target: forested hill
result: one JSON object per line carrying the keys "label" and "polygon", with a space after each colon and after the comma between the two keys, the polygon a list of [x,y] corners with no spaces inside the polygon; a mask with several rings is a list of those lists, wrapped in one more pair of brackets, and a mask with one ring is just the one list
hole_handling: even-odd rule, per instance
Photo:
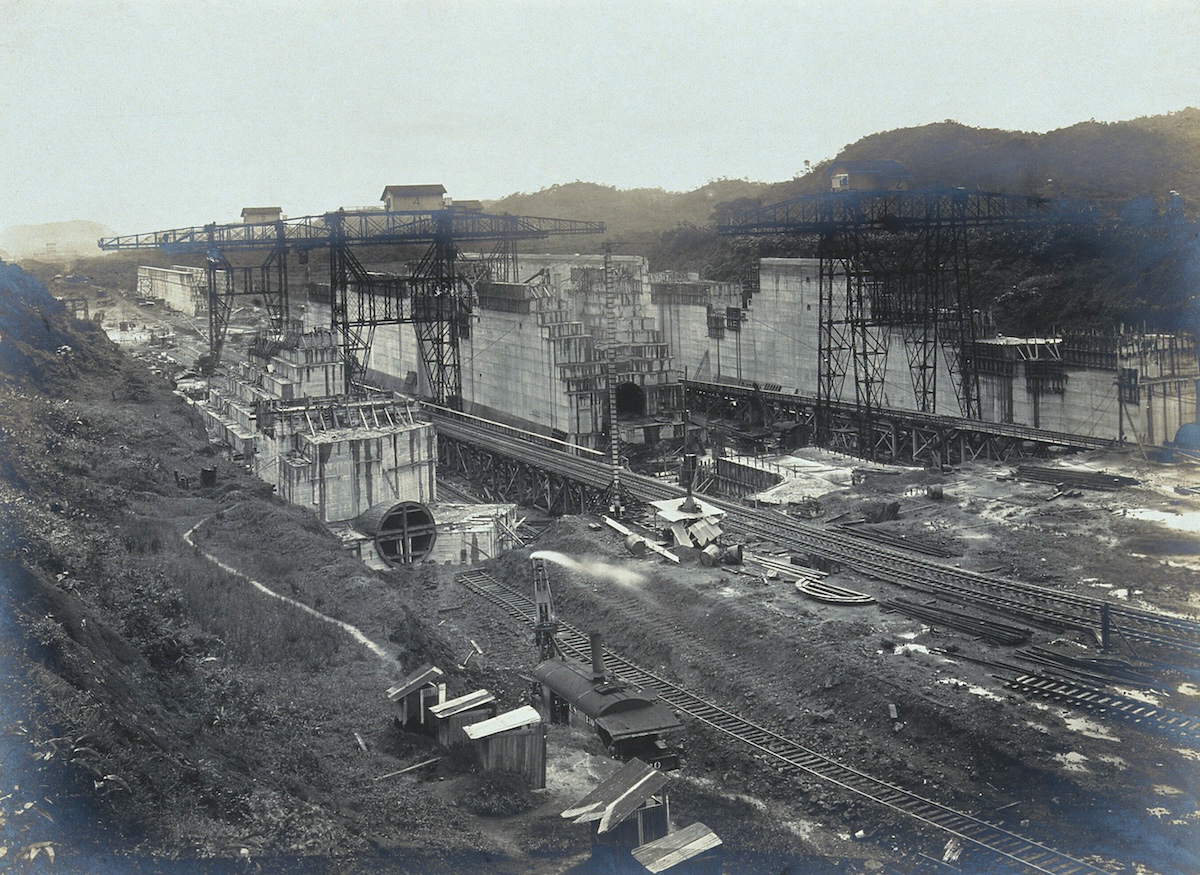
{"label": "forested hill", "polygon": [[765,183],[740,180],[721,179],[689,192],[668,192],[659,188],[619,189],[615,187],[579,181],[553,186],[531,194],[517,193],[498,201],[485,202],[488,211],[521,215],[604,221],[612,234],[618,237],[631,234],[657,233],[681,224],[704,226],[712,223],[714,211],[719,205],[746,200],[758,200],[771,186]]}
{"label": "forested hill", "polygon": [[948,121],[872,134],[844,147],[834,158],[820,162],[792,180],[773,182],[719,179],[691,192],[668,192],[661,189],[622,189],[578,180],[532,193],[519,193],[486,204],[489,211],[605,221],[613,237],[663,232],[681,225],[707,226],[725,211],[781,201],[800,194],[827,191],[830,166],[842,160],[897,160],[912,173],[910,187],[944,185],[1003,192],[1096,200],[1117,212],[1127,203],[1149,197],[1160,210],[1170,190],[1179,192],[1190,217],[1200,216],[1200,109],[1188,108],[1174,113],[1113,123],[1084,122],[1044,134],[975,128]]}
{"label": "forested hill", "polygon": [[[1044,134],[973,128],[951,121],[873,134],[843,148],[835,158],[820,162],[792,180],[773,183],[721,179],[684,194],[654,189],[627,190],[578,181],[485,204],[490,211],[605,221],[609,239],[623,242],[618,251],[646,255],[652,270],[693,270],[710,279],[735,280],[761,255],[812,255],[799,241],[779,239],[750,242],[716,235],[714,225],[721,218],[801,195],[829,191],[829,170],[840,161],[895,160],[910,172],[910,187],[944,186],[1095,201],[1114,222],[1102,222],[1089,229],[1063,229],[1037,242],[1000,231],[977,235],[972,256],[972,283],[976,307],[990,314],[1005,333],[1047,331],[1059,327],[1109,327],[1119,322],[1200,329],[1200,251],[1199,224],[1163,221],[1170,191],[1179,192],[1184,217],[1194,223],[1200,216],[1200,109],[1188,108],[1175,113],[1115,123],[1085,122]],[[580,242],[568,237],[537,241],[542,251],[576,251]]]}

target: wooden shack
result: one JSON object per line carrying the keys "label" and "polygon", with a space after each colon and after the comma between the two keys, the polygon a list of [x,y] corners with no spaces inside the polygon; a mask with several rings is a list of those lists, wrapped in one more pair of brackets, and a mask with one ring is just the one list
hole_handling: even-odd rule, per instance
{"label": "wooden shack", "polygon": [[395,719],[402,728],[409,731],[429,731],[431,719],[428,712],[429,707],[444,702],[446,686],[443,680],[444,672],[439,668],[431,664],[424,664],[395,686],[387,690],[387,696],[395,708]]}
{"label": "wooden shack", "polygon": [[693,823],[687,827],[645,844],[632,850],[632,856],[645,872],[657,874],[666,872],[670,875],[721,875],[723,867],[723,851],[721,839],[703,823]]}
{"label": "wooden shack", "polygon": [[597,824],[593,842],[593,856],[611,856],[619,866],[632,849],[665,836],[669,833],[669,799],[664,789],[669,779],[666,774],[635,758],[630,760],[573,806],[560,815],[579,824]]}
{"label": "wooden shack", "polygon": [[528,705],[465,727],[464,732],[475,743],[484,771],[508,771],[521,773],[532,789],[544,789],[546,785],[547,728],[536,709]]}
{"label": "wooden shack", "polygon": [[427,708],[433,720],[434,730],[439,744],[446,748],[471,741],[464,731],[466,726],[479,723],[496,716],[498,710],[494,695],[484,688]]}

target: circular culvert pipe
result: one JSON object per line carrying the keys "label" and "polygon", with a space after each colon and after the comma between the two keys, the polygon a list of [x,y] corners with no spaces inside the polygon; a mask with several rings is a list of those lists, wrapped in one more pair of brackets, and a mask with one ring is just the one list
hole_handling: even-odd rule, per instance
{"label": "circular culvert pipe", "polygon": [[353,524],[355,530],[373,539],[379,556],[390,566],[408,565],[422,560],[430,553],[436,541],[436,522],[430,509],[422,503],[413,501],[404,501],[397,503],[386,503],[375,505],[362,513]]}

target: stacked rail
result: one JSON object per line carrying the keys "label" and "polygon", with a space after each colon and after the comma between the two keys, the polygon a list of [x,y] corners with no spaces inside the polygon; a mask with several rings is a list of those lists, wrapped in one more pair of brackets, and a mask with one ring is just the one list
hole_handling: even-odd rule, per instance
{"label": "stacked rail", "polygon": [[1020,480],[1099,491],[1115,491],[1121,488],[1137,485],[1139,481],[1135,478],[1109,474],[1105,472],[1091,472],[1059,468],[1025,465],[1017,467],[1016,475]]}

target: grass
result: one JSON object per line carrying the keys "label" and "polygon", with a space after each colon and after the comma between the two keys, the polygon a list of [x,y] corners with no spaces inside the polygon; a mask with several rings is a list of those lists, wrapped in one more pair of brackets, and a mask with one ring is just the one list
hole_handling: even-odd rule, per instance
{"label": "grass", "polygon": [[186,554],[168,562],[168,574],[173,575],[189,616],[204,632],[220,641],[231,658],[247,666],[295,665],[315,672],[333,659],[343,644],[343,634],[328,623],[306,613],[294,606],[261,593],[246,581],[226,572],[199,556]]}

